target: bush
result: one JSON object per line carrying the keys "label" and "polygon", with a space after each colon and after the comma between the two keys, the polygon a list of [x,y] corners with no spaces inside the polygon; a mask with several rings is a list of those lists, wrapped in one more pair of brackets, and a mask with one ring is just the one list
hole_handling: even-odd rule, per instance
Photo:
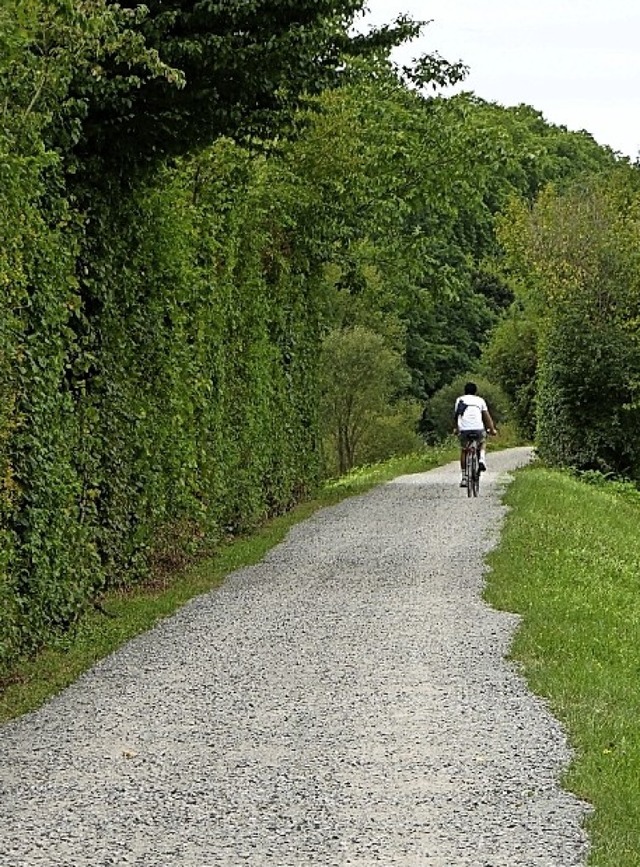
{"label": "bush", "polygon": [[537,441],[540,456],[552,465],[572,467],[579,470],[593,470],[640,478],[640,455],[637,444],[637,433],[640,428],[640,408],[634,383],[640,366],[640,345],[614,321],[596,321],[577,308],[557,315],[546,336],[539,378]]}
{"label": "bush", "polygon": [[400,457],[419,452],[423,445],[423,441],[418,432],[418,423],[420,419],[421,404],[412,400],[403,400],[394,405],[389,412],[374,419],[366,432],[360,449],[358,453],[358,464],[367,464],[383,462],[394,457]]}
{"label": "bush", "polygon": [[[586,178],[565,188],[560,195],[552,186],[542,192],[532,209],[514,202],[500,229],[513,279],[519,289],[521,303],[539,335],[536,406],[536,437],[540,455],[552,465],[640,477],[640,451],[636,434],[640,425],[640,282],[639,278],[640,206],[637,177],[630,166],[619,165],[615,173]],[[522,344],[512,322],[506,328],[512,335],[516,369],[510,372],[509,346],[500,346],[501,334],[497,335],[492,359],[502,371],[501,380],[523,381]]]}
{"label": "bush", "polygon": [[478,392],[486,401],[494,422],[498,426],[509,418],[509,401],[500,387],[483,377],[471,374],[455,378],[449,385],[443,387],[430,398],[425,407],[422,423],[424,432],[427,439],[434,442],[442,440],[452,433],[453,427],[453,416],[456,399],[463,394],[465,383],[469,381],[475,382],[478,387]]}
{"label": "bush", "polygon": [[[409,384],[410,376],[402,356],[387,345],[385,337],[360,325],[349,328],[335,328],[323,340],[320,364],[321,412],[323,434],[329,446],[326,462],[330,472],[334,465],[338,473],[347,472],[355,466],[373,459],[369,456],[376,451],[383,457],[384,448],[381,437],[383,424],[397,413],[395,402]],[[387,446],[391,447],[389,437],[392,427],[387,423]],[[400,434],[396,418],[396,437]],[[406,440],[406,430],[402,437]]]}

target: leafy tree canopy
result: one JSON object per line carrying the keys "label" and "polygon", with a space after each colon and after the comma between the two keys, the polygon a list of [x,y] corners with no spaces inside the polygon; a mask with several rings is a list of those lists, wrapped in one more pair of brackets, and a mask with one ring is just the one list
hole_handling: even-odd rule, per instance
{"label": "leafy tree canopy", "polygon": [[[115,3],[110,0],[10,0],[28,23],[31,54],[40,61],[40,82],[55,75],[65,89],[66,112],[82,125],[76,131],[79,153],[136,162],[156,162],[166,155],[177,155],[208,144],[221,135],[269,136],[288,121],[302,94],[318,92],[343,79],[349,58],[388,53],[390,48],[418,34],[422,25],[401,15],[395,23],[361,35],[350,28],[365,6],[364,0],[304,0],[293,3],[280,0],[150,0],[144,7],[133,0]],[[62,115],[55,126],[64,148],[70,121]]]}

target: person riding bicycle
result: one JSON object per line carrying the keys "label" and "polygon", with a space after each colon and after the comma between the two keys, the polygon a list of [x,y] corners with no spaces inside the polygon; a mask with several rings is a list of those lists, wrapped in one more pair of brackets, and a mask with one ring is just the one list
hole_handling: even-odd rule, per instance
{"label": "person riding bicycle", "polygon": [[497,432],[494,423],[484,399],[477,394],[477,387],[475,383],[469,382],[465,384],[464,395],[456,399],[454,413],[454,433],[459,435],[461,448],[460,461],[462,473],[461,487],[465,487],[467,483],[465,472],[465,451],[468,441],[472,438],[477,438],[480,444],[479,467],[481,472],[486,470],[486,451],[485,446],[487,429],[494,436]]}

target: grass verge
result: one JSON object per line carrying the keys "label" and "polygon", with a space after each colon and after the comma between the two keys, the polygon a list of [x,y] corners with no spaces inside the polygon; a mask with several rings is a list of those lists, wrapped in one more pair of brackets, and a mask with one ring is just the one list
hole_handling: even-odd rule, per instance
{"label": "grass verge", "polygon": [[563,722],[576,754],[562,784],[595,807],[587,828],[592,846],[589,863],[595,867],[640,867],[640,547],[639,543],[640,495],[628,486],[590,486],[565,474],[534,467],[519,473],[505,496],[510,510],[499,547],[490,556],[486,598],[494,607],[520,613],[523,619],[512,649],[512,657],[519,663],[533,691],[546,697],[554,714]]}
{"label": "grass verge", "polygon": [[269,550],[281,541],[293,525],[307,518],[320,508],[334,504],[347,497],[365,492],[371,488],[403,474],[423,471],[448,462],[456,458],[456,446],[426,448],[418,454],[393,459],[384,463],[357,469],[345,477],[326,483],[315,499],[300,504],[288,513],[267,522],[254,533],[226,544],[210,559],[176,576],[168,588],[142,587],[127,594],[110,594],[100,602],[107,615],[98,611],[89,610],[71,633],[60,638],[55,645],[47,647],[33,658],[22,660],[9,675],[9,684],[0,694],[0,723],[34,709],[75,680],[81,673],[136,635],[149,629],[161,619],[171,614],[195,596],[213,589],[232,571],[259,562]]}

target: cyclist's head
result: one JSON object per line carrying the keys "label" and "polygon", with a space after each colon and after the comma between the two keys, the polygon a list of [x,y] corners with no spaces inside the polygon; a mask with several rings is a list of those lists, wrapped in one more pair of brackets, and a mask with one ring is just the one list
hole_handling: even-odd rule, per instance
{"label": "cyclist's head", "polygon": [[477,388],[476,384],[472,382],[465,383],[464,392],[465,395],[475,395],[477,392]]}

